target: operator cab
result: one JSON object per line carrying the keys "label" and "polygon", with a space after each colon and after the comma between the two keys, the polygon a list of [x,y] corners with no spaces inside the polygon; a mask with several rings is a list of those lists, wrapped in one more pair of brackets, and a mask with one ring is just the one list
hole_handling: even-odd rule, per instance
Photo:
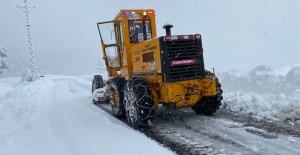
{"label": "operator cab", "polygon": [[122,68],[131,68],[131,66],[128,66],[132,60],[130,56],[126,56],[125,52],[130,52],[131,47],[137,45],[140,41],[150,40],[156,37],[155,17],[154,10],[131,10],[129,11],[125,10],[121,10],[118,14],[113,21],[101,22],[97,23],[98,29],[100,35],[104,59],[109,69],[114,69],[117,71]]}

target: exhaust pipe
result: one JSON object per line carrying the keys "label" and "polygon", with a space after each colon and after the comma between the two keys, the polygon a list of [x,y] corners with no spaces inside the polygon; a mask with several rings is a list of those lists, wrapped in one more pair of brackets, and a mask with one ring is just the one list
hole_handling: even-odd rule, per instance
{"label": "exhaust pipe", "polygon": [[167,24],[162,27],[166,30],[166,36],[171,36],[171,28],[174,26],[170,24]]}

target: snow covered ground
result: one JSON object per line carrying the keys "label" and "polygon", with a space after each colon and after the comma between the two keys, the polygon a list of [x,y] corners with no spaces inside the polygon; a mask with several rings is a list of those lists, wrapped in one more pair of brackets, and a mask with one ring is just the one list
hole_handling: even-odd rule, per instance
{"label": "snow covered ground", "polygon": [[[131,128],[93,104],[92,105],[91,84],[92,76],[61,76],[47,75],[36,82],[28,83],[19,82],[21,78],[0,78],[0,155],[13,154],[110,154],[175,154],[139,132]],[[230,71],[218,73],[224,92],[224,98],[223,107],[230,110],[248,114],[257,118],[266,118],[272,121],[287,121],[292,125],[299,122],[300,114],[300,64],[278,69],[272,69],[266,66],[259,66],[247,73],[236,71]]]}
{"label": "snow covered ground", "polygon": [[283,67],[277,69],[273,69],[264,65],[258,66],[247,73],[242,73],[234,70],[220,73],[219,75],[224,93],[223,107],[227,108],[234,111],[238,111],[252,115],[258,118],[265,118],[273,120],[288,121],[292,123],[296,121],[300,123],[300,64],[295,65]]}
{"label": "snow covered ground", "polygon": [[86,77],[48,76],[38,81],[30,83],[21,83],[19,78],[0,78],[0,155],[18,155],[22,154],[39,155],[66,155],[70,154],[74,155],[111,154],[130,154],[134,155],[143,154],[153,154],[164,155],[175,154],[152,140],[148,139],[146,136],[131,128],[92,104],[91,91],[90,87],[91,83],[90,79]]}

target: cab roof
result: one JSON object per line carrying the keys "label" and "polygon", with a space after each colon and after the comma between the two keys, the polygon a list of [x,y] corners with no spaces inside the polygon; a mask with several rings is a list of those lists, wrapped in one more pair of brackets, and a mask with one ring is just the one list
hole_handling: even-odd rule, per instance
{"label": "cab roof", "polygon": [[132,10],[120,10],[120,11],[116,16],[114,20],[120,19],[118,18],[124,16],[129,16],[133,14],[142,15],[145,13],[148,14],[155,15],[155,11],[152,9],[134,9]]}

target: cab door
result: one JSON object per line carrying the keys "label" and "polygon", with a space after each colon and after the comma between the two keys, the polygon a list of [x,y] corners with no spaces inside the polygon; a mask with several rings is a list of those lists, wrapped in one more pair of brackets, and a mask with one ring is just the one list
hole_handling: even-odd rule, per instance
{"label": "cab door", "polygon": [[103,22],[97,23],[99,34],[100,35],[104,59],[105,63],[106,63],[107,69],[110,74],[109,76],[112,76],[118,73],[116,72],[122,67],[121,60],[121,41],[119,26],[118,22],[114,21],[106,21],[108,22]]}

